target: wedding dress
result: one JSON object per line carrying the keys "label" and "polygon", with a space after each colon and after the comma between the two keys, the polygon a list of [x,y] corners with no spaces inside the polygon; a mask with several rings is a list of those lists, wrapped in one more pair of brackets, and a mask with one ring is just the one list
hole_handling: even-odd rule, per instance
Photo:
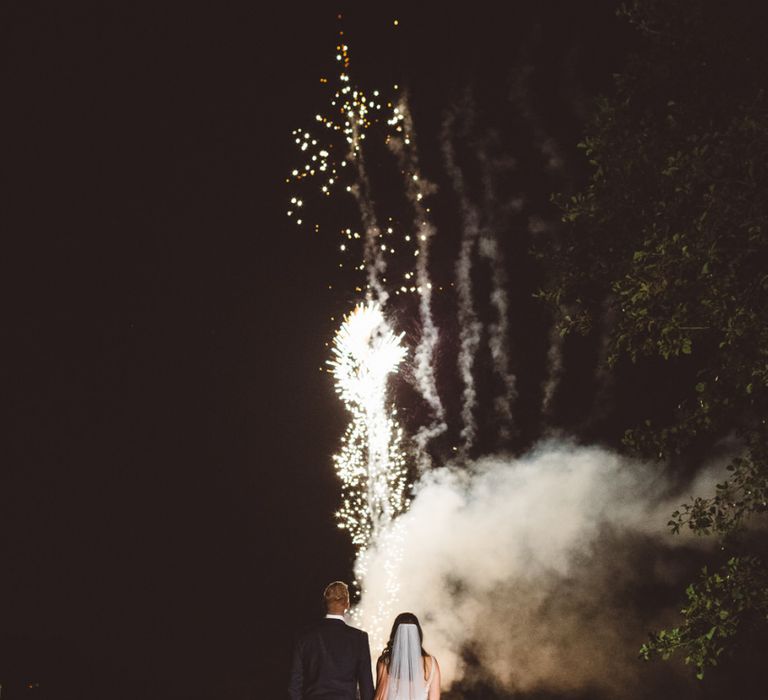
{"label": "wedding dress", "polygon": [[434,675],[436,663],[433,657],[429,677],[425,680],[424,659],[421,652],[421,642],[416,624],[407,623],[398,625],[393,642],[389,668],[387,690],[387,700],[427,700],[431,683]]}

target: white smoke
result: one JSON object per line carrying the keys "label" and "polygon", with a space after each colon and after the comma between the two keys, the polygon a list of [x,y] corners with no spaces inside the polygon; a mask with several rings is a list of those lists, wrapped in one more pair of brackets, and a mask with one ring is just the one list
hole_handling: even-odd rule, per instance
{"label": "white smoke", "polygon": [[495,239],[485,234],[479,241],[479,251],[481,256],[487,260],[491,269],[491,276],[493,287],[490,297],[490,302],[496,313],[496,320],[488,325],[488,342],[495,371],[502,383],[504,390],[494,401],[497,416],[501,419],[501,438],[509,438],[513,423],[512,405],[517,396],[516,377],[509,369],[510,364],[507,349],[509,345],[509,299],[507,291],[508,287],[503,255]]}
{"label": "white smoke", "polygon": [[473,373],[474,364],[481,337],[482,327],[474,311],[471,278],[472,254],[476,237],[468,233],[475,225],[471,218],[466,221],[458,259],[456,263],[456,282],[459,329],[459,348],[457,360],[459,372],[463,382],[461,416],[462,424],[461,436],[463,440],[463,455],[473,446],[477,432],[475,413],[477,405],[477,393]]}
{"label": "white smoke", "polygon": [[[491,271],[492,290],[490,298],[491,305],[496,313],[496,321],[488,325],[488,340],[495,371],[505,390],[494,399],[496,414],[500,420],[500,436],[504,441],[512,436],[514,423],[513,418],[513,403],[517,397],[516,376],[511,372],[508,351],[510,346],[509,299],[506,266],[503,253],[497,241],[499,234],[499,224],[485,226],[479,242],[478,250],[481,257],[486,260]],[[478,150],[477,157],[482,168],[481,177],[483,185],[487,221],[493,222],[494,218],[493,213],[499,209],[494,184],[494,165],[484,145]]]}
{"label": "white smoke", "polygon": [[[463,440],[461,456],[465,456],[474,444],[477,432],[475,413],[477,406],[477,394],[473,372],[475,361],[481,338],[482,328],[474,307],[472,280],[472,262],[480,232],[479,217],[477,210],[469,201],[465,187],[463,174],[456,162],[456,155],[453,147],[455,114],[449,112],[444,121],[441,141],[444,163],[458,197],[462,220],[461,245],[455,266],[456,278],[457,310],[459,325],[459,348],[457,360],[458,369],[463,383],[461,412],[462,424],[461,436]],[[466,106],[465,111],[472,115],[471,106]]]}
{"label": "white smoke", "polygon": [[547,353],[547,363],[546,376],[542,390],[542,402],[541,411],[543,416],[551,417],[553,410],[553,402],[564,372],[564,336],[559,327],[558,321],[565,311],[561,307],[550,329],[549,338],[549,347]]}
{"label": "white smoke", "polygon": [[[677,557],[681,543],[692,545],[692,538],[672,536],[665,527],[669,514],[687,494],[673,494],[659,468],[631,460],[599,447],[580,447],[563,441],[544,443],[523,458],[486,457],[467,468],[444,467],[425,474],[417,485],[410,510],[398,520],[403,538],[401,544],[399,610],[416,612],[424,627],[426,648],[440,660],[444,688],[472,673],[462,653],[469,649],[480,667],[508,692],[563,691],[600,687],[612,698],[631,698],[639,685],[637,651],[653,624],[630,601],[626,591],[641,579],[672,582],[681,574]],[[373,599],[386,593],[386,556],[373,547],[366,579],[366,596]],[[716,478],[715,469],[704,471],[703,483],[691,485],[691,493],[705,491]]]}
{"label": "white smoke", "polygon": [[[456,128],[457,113],[463,117],[465,129],[474,124],[475,115],[472,98],[468,95],[459,109],[446,115],[441,134],[441,145],[444,163],[458,198],[462,221],[461,245],[456,265],[457,308],[459,324],[459,350],[457,362],[463,385],[461,414],[463,427],[461,433],[463,440],[460,456],[464,456],[472,448],[477,432],[475,412],[477,407],[477,395],[473,371],[483,329],[475,308],[472,275],[473,257],[475,253],[488,264],[491,274],[492,289],[489,300],[497,320],[487,325],[488,344],[495,372],[500,380],[503,391],[494,398],[494,408],[500,424],[500,436],[504,441],[510,437],[513,424],[513,403],[517,395],[515,375],[511,372],[508,353],[509,341],[509,305],[507,277],[504,257],[496,239],[498,232],[487,224],[482,225],[479,211],[469,198],[463,173],[457,162],[454,143],[459,135]],[[492,177],[494,166],[483,145],[474,155],[482,167],[482,178],[486,210],[494,212],[497,206]],[[514,160],[505,159],[499,162],[506,167],[514,166]]]}

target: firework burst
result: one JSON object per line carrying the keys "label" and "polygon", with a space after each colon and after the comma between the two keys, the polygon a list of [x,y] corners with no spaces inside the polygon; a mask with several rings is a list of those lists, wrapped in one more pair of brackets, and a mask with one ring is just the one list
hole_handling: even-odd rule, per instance
{"label": "firework burst", "polygon": [[339,513],[340,527],[349,531],[353,542],[361,553],[367,550],[373,537],[389,524],[405,508],[406,467],[402,446],[402,430],[397,422],[395,409],[386,404],[387,380],[397,369],[407,353],[400,335],[396,335],[389,327],[378,303],[370,302],[357,306],[346,318],[335,337],[330,365],[336,382],[336,390],[352,417],[342,441],[341,451],[333,458],[343,486],[343,503]]}
{"label": "firework burst", "polygon": [[342,440],[341,450],[334,456],[335,467],[342,482],[342,505],[338,512],[339,527],[348,530],[358,553],[356,564],[356,585],[364,590],[370,547],[373,540],[384,544],[387,556],[387,583],[385,593],[366,609],[356,608],[355,619],[369,628],[374,648],[379,648],[383,639],[383,631],[397,599],[399,588],[397,569],[400,558],[401,528],[395,519],[406,509],[407,470],[402,444],[403,433],[396,417],[396,409],[387,402],[387,385],[389,376],[396,371],[406,354],[401,335],[394,334],[377,302],[369,302],[359,305],[346,317],[334,340],[332,359],[328,361],[335,379],[336,390],[352,417]]}

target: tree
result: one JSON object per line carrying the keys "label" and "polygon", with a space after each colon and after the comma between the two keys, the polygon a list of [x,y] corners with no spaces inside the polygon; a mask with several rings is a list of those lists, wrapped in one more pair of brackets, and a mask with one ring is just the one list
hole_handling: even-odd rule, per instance
{"label": "tree", "polygon": [[683,453],[699,440],[734,436],[743,449],[729,466],[730,477],[711,494],[696,498],[671,516],[670,527],[721,537],[727,560],[689,586],[680,626],[654,634],[640,652],[647,658],[682,651],[700,676],[751,627],[768,626],[768,568],[758,554],[750,525],[765,512],[768,498],[768,144],[768,53],[765,48],[766,10],[758,3],[729,4],[696,0],[634,0],[619,11],[639,32],[639,46],[615,80],[614,94],[599,99],[581,145],[593,171],[585,189],[571,196],[554,196],[566,227],[539,250],[552,272],[540,298],[570,312],[562,320],[562,333],[589,332],[601,310],[610,309],[609,366],[624,358],[659,357],[684,364],[695,378],[675,400],[674,420],[661,423],[653,417],[628,428],[623,441],[632,450],[661,459]]}

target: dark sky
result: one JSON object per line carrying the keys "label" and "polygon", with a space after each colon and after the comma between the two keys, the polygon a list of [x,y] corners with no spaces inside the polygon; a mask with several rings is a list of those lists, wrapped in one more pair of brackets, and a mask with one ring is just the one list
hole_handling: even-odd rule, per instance
{"label": "dark sky", "polygon": [[[352,550],[333,520],[339,490],[330,461],[346,418],[322,366],[333,327],[329,316],[341,312],[323,292],[334,264],[333,247],[312,239],[285,219],[285,176],[292,165],[291,129],[310,121],[319,107],[317,79],[332,62],[338,6],[326,3],[287,4],[263,10],[255,3],[43,3],[6,1],[0,10],[1,169],[5,250],[2,390],[5,407],[1,525],[2,541],[0,675],[6,684],[29,680],[65,689],[54,697],[208,698],[281,697],[292,634],[317,613],[319,592],[327,581],[350,575]],[[617,49],[611,2],[594,4],[586,17],[565,2],[448,11],[443,4],[409,12],[351,10],[345,19],[358,77],[373,82],[398,77],[410,84],[427,143],[444,107],[469,84],[489,101],[506,99],[503,79],[527,42],[540,77],[572,61],[573,79],[586,94],[607,83]],[[577,138],[579,120],[571,113],[552,117],[551,128]],[[402,19],[399,34],[390,31],[393,17]]]}

